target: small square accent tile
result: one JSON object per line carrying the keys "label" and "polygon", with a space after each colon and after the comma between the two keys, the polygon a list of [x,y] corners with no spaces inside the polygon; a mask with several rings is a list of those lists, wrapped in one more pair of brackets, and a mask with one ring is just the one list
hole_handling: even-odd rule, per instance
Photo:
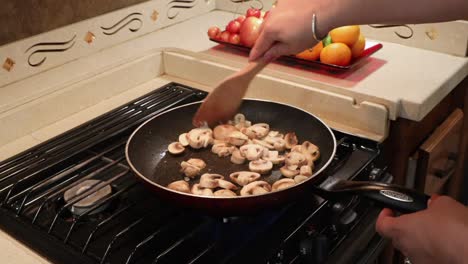
{"label": "small square accent tile", "polygon": [[84,40],[89,44],[90,44],[95,40],[95,36],[92,32],[88,31],[85,36]]}
{"label": "small square accent tile", "polygon": [[11,58],[6,58],[5,62],[3,64],[3,68],[9,72],[11,71],[15,64],[15,60],[14,62]]}
{"label": "small square accent tile", "polygon": [[152,12],[151,18],[153,21],[157,21],[159,13],[155,10]]}

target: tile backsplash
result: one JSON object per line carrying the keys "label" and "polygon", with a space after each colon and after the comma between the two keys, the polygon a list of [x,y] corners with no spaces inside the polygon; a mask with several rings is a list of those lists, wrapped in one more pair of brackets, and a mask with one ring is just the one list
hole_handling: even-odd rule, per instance
{"label": "tile backsplash", "polygon": [[39,0],[1,0],[0,5],[0,46],[54,29],[80,21],[126,7],[139,3],[147,1],[148,0]]}

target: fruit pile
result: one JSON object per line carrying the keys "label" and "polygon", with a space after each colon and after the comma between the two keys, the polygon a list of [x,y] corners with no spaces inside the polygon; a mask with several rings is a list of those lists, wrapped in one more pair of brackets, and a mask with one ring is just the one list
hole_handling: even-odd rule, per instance
{"label": "fruit pile", "polygon": [[[302,52],[295,56],[299,58],[314,61],[319,60],[324,63],[341,66],[346,66],[350,64],[353,58],[360,57],[365,47],[365,38],[360,32],[360,26],[343,26],[330,31],[326,38],[313,47]],[[249,8],[246,13],[230,21],[224,31],[215,26],[209,28],[208,33],[209,38],[215,40],[236,45],[240,45],[251,48],[259,36],[262,23],[268,17],[269,11],[263,12],[258,9]]]}
{"label": "fruit pile", "polygon": [[248,47],[252,47],[258,37],[260,32],[260,28],[263,22],[267,17],[269,12],[263,12],[258,9],[249,8],[246,13],[229,22],[224,31],[221,31],[221,29],[215,26],[209,28],[208,33],[209,38],[212,39],[224,42],[238,45],[242,45]]}
{"label": "fruit pile", "polygon": [[330,31],[327,37],[313,47],[302,52],[295,56],[299,58],[309,60],[319,60],[324,63],[342,66],[348,66],[353,58],[358,58],[363,53],[365,46],[365,38],[360,32],[360,26],[344,26],[342,27],[336,28]]}

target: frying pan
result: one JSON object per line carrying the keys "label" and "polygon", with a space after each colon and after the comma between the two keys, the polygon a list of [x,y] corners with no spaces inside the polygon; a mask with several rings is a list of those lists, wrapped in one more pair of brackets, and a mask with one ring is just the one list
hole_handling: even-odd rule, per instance
{"label": "frying pan", "polygon": [[[180,206],[200,212],[214,215],[235,216],[253,213],[266,209],[284,206],[293,201],[314,193],[327,199],[340,198],[344,195],[362,195],[380,203],[384,206],[405,213],[418,211],[426,208],[429,196],[399,186],[370,182],[361,182],[338,180],[324,173],[334,156],[336,147],[336,141],[333,133],[329,127],[317,117],[305,111],[295,107],[279,103],[259,100],[245,99],[240,108],[239,112],[244,114],[252,123],[268,123],[272,129],[285,133],[295,132],[300,142],[307,140],[318,146],[320,151],[320,157],[315,163],[314,174],[307,180],[290,188],[261,195],[230,197],[214,197],[194,195],[176,191],[166,188],[169,183],[183,179],[183,175],[179,171],[181,162],[193,158],[199,158],[205,161],[207,166],[201,173],[215,173],[223,175],[228,179],[230,173],[238,171],[248,171],[248,163],[241,165],[231,163],[229,157],[221,158],[214,154],[208,149],[194,150],[187,147],[185,152],[178,157],[168,153],[167,148],[171,142],[177,141],[179,135],[192,129],[192,118],[202,102],[191,103],[174,108],[158,115],[147,121],[137,128],[129,138],[126,147],[126,158],[134,174],[162,198]],[[263,175],[261,179],[271,184],[282,177],[278,169],[274,167],[270,174]],[[198,183],[197,178],[189,184]]]}

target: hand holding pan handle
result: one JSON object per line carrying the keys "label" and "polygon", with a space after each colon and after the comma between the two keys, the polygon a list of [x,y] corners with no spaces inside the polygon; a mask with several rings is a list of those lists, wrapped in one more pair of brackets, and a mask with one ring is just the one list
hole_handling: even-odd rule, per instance
{"label": "hand holding pan handle", "polygon": [[330,177],[325,181],[329,183],[325,185],[318,194],[322,193],[326,196],[331,195],[353,194],[357,195],[364,196],[380,204],[381,206],[389,208],[402,213],[410,213],[420,211],[427,208],[427,203],[430,197],[425,194],[417,192],[417,191],[396,185],[365,181],[350,181],[331,179],[333,177]]}

